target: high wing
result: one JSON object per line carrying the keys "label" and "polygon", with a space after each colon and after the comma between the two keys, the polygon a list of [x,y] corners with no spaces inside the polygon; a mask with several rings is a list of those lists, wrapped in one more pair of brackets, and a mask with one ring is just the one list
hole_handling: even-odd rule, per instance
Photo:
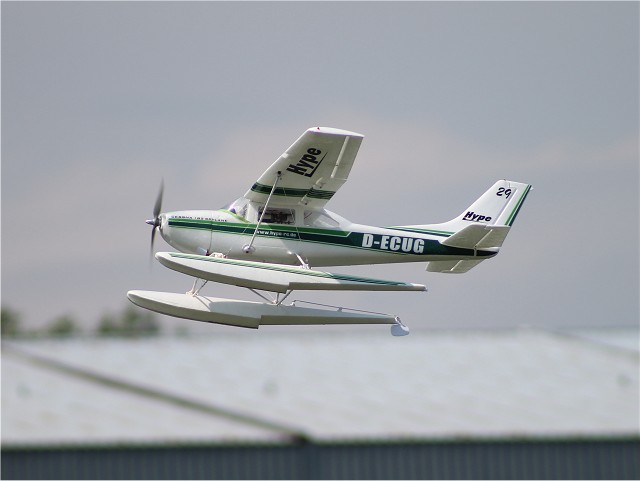
{"label": "high wing", "polygon": [[[310,207],[321,208],[327,203],[347,179],[364,136],[360,134],[339,129],[324,127],[315,127],[307,130],[271,165],[244,195],[248,200],[265,203],[273,189],[272,203],[282,206],[306,205]],[[274,182],[277,182],[274,190]]]}

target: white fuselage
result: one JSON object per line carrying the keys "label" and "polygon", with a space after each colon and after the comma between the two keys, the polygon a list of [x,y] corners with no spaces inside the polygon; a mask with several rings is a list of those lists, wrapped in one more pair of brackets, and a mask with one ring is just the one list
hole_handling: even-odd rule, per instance
{"label": "white fuselage", "polygon": [[243,217],[227,209],[198,211],[183,211],[162,214],[160,228],[162,237],[172,246],[182,252],[204,255],[220,254],[228,258],[293,265],[304,263],[314,266],[330,266],[429,261],[457,259],[470,259],[493,256],[497,252],[489,251],[475,252],[470,249],[453,248],[442,245],[440,241],[453,233],[405,227],[385,228],[356,224],[324,209],[312,212],[294,212],[288,217],[279,212],[271,219],[279,222],[263,222],[258,225],[259,216],[257,211]]}

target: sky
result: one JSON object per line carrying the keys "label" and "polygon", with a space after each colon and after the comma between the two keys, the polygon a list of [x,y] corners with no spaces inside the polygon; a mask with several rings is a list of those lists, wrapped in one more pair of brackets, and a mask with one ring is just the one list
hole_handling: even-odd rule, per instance
{"label": "sky", "polygon": [[[429,293],[299,293],[298,298],[398,314],[411,329],[451,328],[618,326],[638,325],[639,298],[639,4],[635,2],[453,2],[237,2],[2,2],[2,155],[1,174],[2,306],[21,312],[25,326],[40,327],[63,315],[71,315],[88,330],[94,328],[103,314],[124,309],[128,289],[187,291],[190,278],[149,262],[150,227],[143,222],[150,217],[161,179],[165,181],[164,211],[218,208],[242,195],[280,154],[309,126],[330,126],[366,135],[348,181],[326,207],[355,222],[382,226],[444,222],[458,215],[498,179],[505,178],[534,185],[499,256],[462,275],[427,273],[424,263],[340,268],[336,271],[426,284]],[[253,294],[234,286],[208,285],[202,294],[254,300]],[[195,322],[163,317],[165,327],[195,329]],[[230,331],[231,327],[203,325],[212,332]],[[173,250],[158,237],[156,250]]]}

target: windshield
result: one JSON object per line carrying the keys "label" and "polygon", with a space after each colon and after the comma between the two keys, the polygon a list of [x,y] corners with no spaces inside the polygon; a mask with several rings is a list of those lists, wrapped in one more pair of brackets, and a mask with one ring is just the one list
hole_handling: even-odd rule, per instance
{"label": "windshield", "polygon": [[233,202],[224,206],[222,209],[230,212],[242,218],[242,219],[246,219],[247,211],[249,200],[243,197],[241,197]]}

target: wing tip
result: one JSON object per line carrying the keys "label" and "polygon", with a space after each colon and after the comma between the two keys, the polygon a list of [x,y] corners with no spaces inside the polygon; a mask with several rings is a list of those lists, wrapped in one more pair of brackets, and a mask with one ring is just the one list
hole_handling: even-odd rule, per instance
{"label": "wing tip", "polygon": [[364,135],[362,134],[337,128],[331,127],[326,127],[318,126],[316,127],[312,127],[306,130],[308,131],[306,132],[321,133],[332,135],[338,135],[354,137],[364,137]]}

